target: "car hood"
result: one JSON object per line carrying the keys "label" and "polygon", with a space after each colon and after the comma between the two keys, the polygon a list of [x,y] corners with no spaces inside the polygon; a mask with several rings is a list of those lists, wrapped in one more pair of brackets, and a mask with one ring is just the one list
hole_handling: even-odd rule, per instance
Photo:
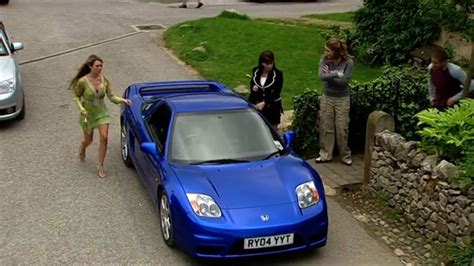
{"label": "car hood", "polygon": [[304,166],[304,161],[290,155],[274,159],[256,162],[219,165],[185,165],[175,166],[174,169],[186,193],[202,193],[213,197],[222,209],[228,209],[247,208],[283,204],[285,204],[296,201],[296,197],[295,188],[300,184],[312,180],[310,171]]}
{"label": "car hood", "polygon": [[9,56],[0,56],[0,81],[3,81],[10,78],[14,77],[14,73],[15,65],[13,58],[12,58]]}

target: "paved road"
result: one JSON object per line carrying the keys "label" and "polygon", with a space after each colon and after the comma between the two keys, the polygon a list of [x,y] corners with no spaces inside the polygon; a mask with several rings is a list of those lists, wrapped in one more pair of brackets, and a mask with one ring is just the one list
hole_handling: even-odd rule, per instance
{"label": "paved road", "polygon": [[[109,77],[116,92],[121,93],[128,84],[135,82],[194,78],[192,74],[160,48],[160,31],[139,34],[34,62],[31,60],[133,32],[132,24],[162,24],[166,26],[189,19],[217,15],[223,8],[234,8],[253,16],[297,16],[304,13],[340,11],[354,8],[359,1],[338,1],[304,4],[271,4],[260,5],[247,3],[208,1],[203,9],[178,9],[165,5],[133,1],[91,0],[12,0],[10,5],[0,7],[0,18],[10,30],[15,40],[24,42],[26,48],[18,54],[27,95],[27,117],[20,123],[0,123],[0,264],[93,263],[148,263],[168,265],[197,264],[194,260],[177,250],[168,249],[160,238],[158,217],[144,187],[135,172],[122,166],[120,158],[118,107],[111,105],[112,115],[108,156],[106,162],[108,178],[100,179],[96,176],[97,142],[88,151],[86,162],[80,163],[76,157],[81,133],[77,123],[77,111],[72,102],[71,92],[65,89],[76,70],[89,54],[96,53],[105,59],[105,72]],[[323,249],[296,256],[280,256],[276,258],[248,261],[256,263],[311,264],[396,265],[400,263],[392,252],[368,236],[349,213],[329,199],[330,228],[328,245]]]}

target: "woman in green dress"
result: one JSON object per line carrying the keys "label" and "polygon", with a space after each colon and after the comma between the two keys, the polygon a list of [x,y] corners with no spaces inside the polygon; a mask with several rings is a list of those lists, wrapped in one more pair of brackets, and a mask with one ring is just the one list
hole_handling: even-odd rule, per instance
{"label": "woman in green dress", "polygon": [[85,161],[86,149],[93,141],[93,129],[98,128],[100,137],[98,167],[97,165],[99,178],[105,177],[104,163],[107,149],[107,143],[109,123],[109,112],[104,101],[106,95],[110,101],[115,104],[123,103],[128,105],[132,104],[130,100],[115,96],[111,90],[109,80],[102,74],[103,64],[103,60],[99,57],[95,55],[91,55],[81,67],[72,81],[70,85],[74,92],[74,100],[80,111],[80,124],[84,133],[84,138],[80,144],[79,159]]}

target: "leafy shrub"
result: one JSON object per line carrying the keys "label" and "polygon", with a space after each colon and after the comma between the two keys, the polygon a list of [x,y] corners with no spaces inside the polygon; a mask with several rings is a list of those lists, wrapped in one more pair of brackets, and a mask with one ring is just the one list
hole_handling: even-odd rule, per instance
{"label": "leafy shrub", "polygon": [[474,6],[472,0],[453,0],[449,1],[445,0],[422,0],[421,3],[422,8],[426,10],[431,17],[433,22],[437,23],[448,30],[454,32],[462,32],[464,36],[468,39],[473,40],[474,36],[474,20],[470,16],[474,10]]}
{"label": "leafy shrub", "polygon": [[[466,152],[472,148],[474,144],[474,99],[462,99],[460,103],[451,108],[442,111],[432,108],[420,112],[416,116],[419,120],[418,125],[425,126],[417,132],[421,137],[421,144],[427,151],[434,152],[447,160],[456,163],[463,162],[466,156]],[[472,164],[472,157],[470,161]]]}
{"label": "leafy shrub", "polygon": [[407,62],[410,58],[410,52],[416,48],[426,45],[437,39],[443,27],[449,30],[463,32],[466,37],[472,40],[474,33],[474,24],[473,19],[469,17],[472,12],[472,0],[394,0],[390,1],[368,0],[364,0],[364,6],[355,12],[354,17],[354,21],[357,27],[357,37],[360,42],[356,55],[363,58],[368,57],[367,63],[372,63],[377,64],[388,63],[394,65]]}
{"label": "leafy shrub", "polygon": [[[419,136],[415,133],[419,129],[414,115],[427,107],[429,103],[427,97],[427,90],[426,85],[427,73],[422,71],[417,71],[409,67],[393,67],[387,66],[383,68],[383,75],[371,82],[365,83],[361,83],[354,81],[350,83],[351,95],[350,120],[349,127],[349,146],[356,152],[363,151],[365,143],[365,135],[367,119],[370,113],[377,110],[385,111],[394,117],[396,126],[396,131],[405,137],[414,140]],[[319,135],[317,115],[319,110],[319,99],[320,93],[313,90],[307,90],[302,94],[298,95],[293,98],[294,111],[294,118],[292,126],[297,134],[295,145],[295,150],[304,156],[314,155],[319,147],[318,139]]]}
{"label": "leafy shrub", "polygon": [[364,6],[355,12],[354,21],[356,23],[358,35],[362,43],[371,45],[371,49],[373,56],[372,61],[377,64],[386,63],[394,64],[405,63],[409,58],[409,54],[414,48],[422,46],[436,39],[441,32],[441,28],[437,23],[433,23],[432,19],[426,11],[422,9],[419,0],[394,0],[390,1],[368,0],[364,0]]}
{"label": "leafy shrub", "polygon": [[417,123],[413,116],[428,106],[426,81],[427,79],[427,73],[423,71],[418,71],[406,66],[402,67],[395,67],[385,66],[383,69],[383,74],[378,78],[371,82],[365,83],[360,83],[356,81],[351,82],[351,106],[349,132],[350,136],[349,143],[352,149],[356,151],[362,150],[365,144],[365,134],[367,119],[370,113],[377,110],[383,111],[393,116],[395,120],[395,131],[399,133],[408,139],[416,140],[416,131],[418,130]]}
{"label": "leafy shrub", "polygon": [[235,10],[223,10],[218,16],[218,17],[234,19],[246,20],[250,20],[250,18],[248,15],[239,13]]}
{"label": "leafy shrub", "polygon": [[320,32],[321,36],[323,36],[326,41],[330,38],[335,37],[346,41],[347,46],[349,50],[349,54],[355,54],[355,51],[351,49],[358,46],[357,45],[358,41],[355,29],[353,28],[342,28],[338,25],[332,25],[326,28],[322,27]]}
{"label": "leafy shrub", "polygon": [[[459,175],[453,180],[449,180],[452,181],[457,182],[462,189],[470,187],[474,182],[474,146],[473,148],[472,145],[466,153],[466,160],[460,164]],[[474,244],[473,247],[474,249]]]}
{"label": "leafy shrub", "polygon": [[456,243],[450,242],[445,244],[441,244],[435,245],[435,249],[441,256],[446,258],[449,262],[445,265],[461,265],[465,266],[472,265],[474,257],[474,242],[472,241],[465,246],[466,247],[462,247]]}
{"label": "leafy shrub", "polygon": [[318,123],[319,101],[320,93],[315,90],[306,89],[302,94],[293,97],[294,115],[293,113],[292,129],[296,134],[295,142],[293,147],[296,153],[304,157],[310,157],[316,154],[319,149],[319,134]]}

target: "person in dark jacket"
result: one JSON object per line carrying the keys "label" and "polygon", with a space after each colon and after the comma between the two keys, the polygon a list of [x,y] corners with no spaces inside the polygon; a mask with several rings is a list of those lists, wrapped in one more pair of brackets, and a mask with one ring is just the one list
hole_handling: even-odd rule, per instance
{"label": "person in dark jacket", "polygon": [[280,70],[276,68],[273,51],[263,51],[260,55],[258,63],[258,66],[254,67],[252,71],[252,76],[250,82],[250,92],[249,101],[255,105],[255,106],[263,115],[272,126],[276,132],[280,123],[280,118],[283,111],[282,103],[280,94],[283,86],[283,74]]}

